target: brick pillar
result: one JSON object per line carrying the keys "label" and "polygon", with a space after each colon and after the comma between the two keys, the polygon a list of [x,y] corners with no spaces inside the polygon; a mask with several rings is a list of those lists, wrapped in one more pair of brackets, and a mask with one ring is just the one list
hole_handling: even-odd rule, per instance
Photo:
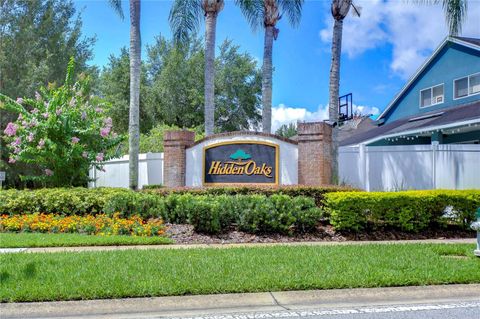
{"label": "brick pillar", "polygon": [[168,187],[180,187],[185,186],[186,156],[186,148],[192,145],[195,139],[195,133],[191,131],[183,130],[179,131],[164,131],[164,171],[163,173],[164,185]]}
{"label": "brick pillar", "polygon": [[332,156],[331,152],[332,146],[332,130],[331,126],[323,122],[315,122],[311,123],[298,123],[298,183],[305,185],[322,185],[331,184],[332,171],[331,168]]}

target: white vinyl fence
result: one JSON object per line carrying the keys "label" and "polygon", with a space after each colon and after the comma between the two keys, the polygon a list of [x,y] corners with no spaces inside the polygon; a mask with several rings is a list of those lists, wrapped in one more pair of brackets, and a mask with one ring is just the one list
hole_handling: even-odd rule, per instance
{"label": "white vinyl fence", "polygon": [[[129,188],[129,156],[126,155],[121,158],[108,161],[104,163],[103,170],[91,169],[90,172],[90,176],[94,181],[90,182],[88,187],[116,187]],[[139,177],[138,184],[141,189],[145,185],[154,185],[163,184],[163,153],[147,153],[145,154],[139,154]]]}
{"label": "white vinyl fence", "polygon": [[397,146],[375,146],[367,147],[363,145],[352,147],[339,147],[339,168],[340,182],[369,191],[389,191],[413,189],[465,189],[480,188],[480,145],[472,144],[445,144],[443,145],[419,145]]}

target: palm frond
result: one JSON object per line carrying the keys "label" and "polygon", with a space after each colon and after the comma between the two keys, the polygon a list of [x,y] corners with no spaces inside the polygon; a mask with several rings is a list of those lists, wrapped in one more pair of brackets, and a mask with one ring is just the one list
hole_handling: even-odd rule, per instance
{"label": "palm frond", "polygon": [[461,32],[463,23],[465,22],[467,9],[467,0],[443,0],[442,6],[443,6],[446,21],[449,28],[450,35],[457,35]]}
{"label": "palm frond", "polygon": [[278,0],[279,6],[282,12],[282,15],[286,15],[289,21],[292,26],[297,26],[299,23],[301,18],[302,6],[304,2],[304,0]]}
{"label": "palm frond", "polygon": [[201,2],[198,0],[175,0],[170,11],[169,20],[170,25],[172,30],[174,40],[177,42],[187,42],[191,33],[196,33],[199,25],[202,14]]}
{"label": "palm frond", "polygon": [[457,35],[461,33],[462,27],[466,19],[467,7],[467,0],[415,0],[414,2],[422,4],[440,4],[441,2],[444,11],[445,17],[446,22],[448,26],[450,35]]}
{"label": "palm frond", "polygon": [[352,8],[352,15],[356,17],[360,17],[361,15],[362,7],[357,5],[356,5],[352,2],[351,6]]}
{"label": "palm frond", "polygon": [[124,19],[124,15],[122,7],[121,0],[109,0],[109,3],[115,11],[120,17],[122,20]]}
{"label": "palm frond", "polygon": [[235,4],[240,8],[243,14],[251,26],[253,30],[263,26],[263,22],[264,10],[263,0],[235,0]]}

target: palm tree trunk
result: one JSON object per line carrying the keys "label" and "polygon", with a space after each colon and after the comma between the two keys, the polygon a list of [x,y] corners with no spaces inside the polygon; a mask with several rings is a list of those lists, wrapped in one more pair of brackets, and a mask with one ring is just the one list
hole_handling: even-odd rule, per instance
{"label": "palm tree trunk", "polygon": [[274,37],[275,27],[273,26],[266,26],[265,29],[264,50],[264,54],[262,72],[262,103],[263,107],[262,118],[262,122],[263,132],[267,133],[271,133],[271,126],[272,90],[272,64],[273,52],[272,54]]}
{"label": "palm tree trunk", "polygon": [[334,24],[332,42],[332,57],[330,73],[329,94],[329,121],[332,123],[337,123],[332,132],[332,183],[337,184],[339,179],[338,168],[338,116],[339,118],[338,109],[339,88],[340,74],[340,67],[341,49],[343,26],[343,20],[334,19]]}
{"label": "palm tree trunk", "polygon": [[217,16],[217,12],[207,12],[206,15],[205,44],[205,117],[204,115],[205,123],[205,130],[206,136],[212,135],[214,132],[214,114],[215,110],[214,101],[214,84],[215,68],[214,70],[215,50],[216,24]]}
{"label": "palm tree trunk", "polygon": [[131,189],[136,190],[138,187],[138,165],[139,143],[139,106],[140,84],[141,52],[140,19],[140,0],[130,0],[130,98],[129,121],[129,185]]}

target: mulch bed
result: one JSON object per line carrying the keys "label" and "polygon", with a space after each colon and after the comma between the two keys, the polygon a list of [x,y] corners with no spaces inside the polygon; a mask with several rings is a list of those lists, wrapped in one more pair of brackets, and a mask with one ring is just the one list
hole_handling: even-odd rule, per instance
{"label": "mulch bed", "polygon": [[219,244],[242,243],[276,243],[299,242],[330,241],[339,241],[356,240],[360,241],[401,240],[430,239],[475,238],[476,232],[456,229],[434,230],[430,230],[414,234],[392,230],[380,231],[374,231],[357,234],[345,233],[338,233],[330,226],[319,225],[316,231],[308,234],[296,234],[291,236],[275,234],[268,234],[256,235],[234,230],[228,232],[223,234],[215,235],[200,234],[195,232],[192,225],[184,224],[166,224],[167,229],[166,232],[169,237],[174,240],[176,244]]}

